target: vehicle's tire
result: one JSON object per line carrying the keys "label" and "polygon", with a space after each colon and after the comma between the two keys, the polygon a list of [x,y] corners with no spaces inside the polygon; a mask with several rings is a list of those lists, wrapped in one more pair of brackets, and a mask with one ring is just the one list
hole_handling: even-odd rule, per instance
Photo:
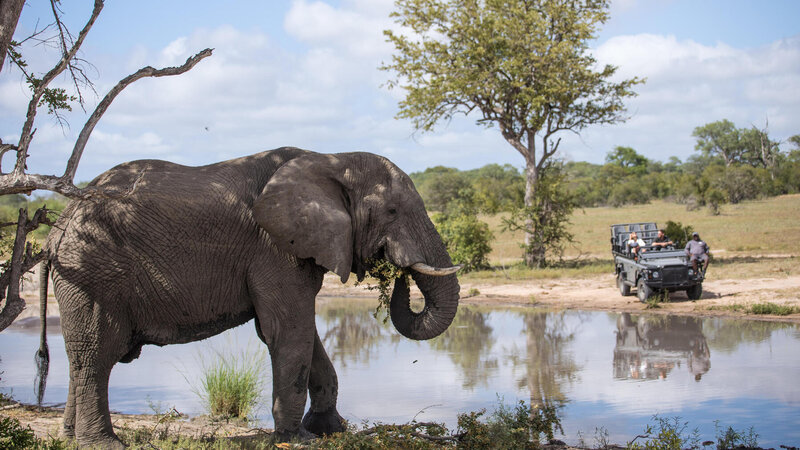
{"label": "vehicle's tire", "polygon": [[617,274],[617,286],[622,296],[630,296],[631,294],[631,286],[630,286],[624,282],[622,276],[622,272],[621,272]]}
{"label": "vehicle's tire", "polygon": [[687,297],[691,300],[696,300],[701,298],[702,294],[702,284],[698,284],[686,289],[686,291]]}
{"label": "vehicle's tire", "polygon": [[645,283],[643,278],[639,278],[637,285],[637,296],[640,301],[644,303],[652,296],[653,292],[651,288]]}

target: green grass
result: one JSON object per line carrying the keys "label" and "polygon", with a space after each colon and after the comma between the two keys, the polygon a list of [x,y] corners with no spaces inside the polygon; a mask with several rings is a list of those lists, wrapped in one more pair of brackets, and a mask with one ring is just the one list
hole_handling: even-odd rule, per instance
{"label": "green grass", "polygon": [[769,302],[748,305],[738,304],[710,306],[706,309],[711,310],[719,310],[741,312],[748,314],[761,315],[774,315],[783,316],[800,313],[800,308],[790,305],[781,305]]}
{"label": "green grass", "polygon": [[[718,267],[725,267],[725,277],[748,278],[770,276],[783,276],[800,273],[800,193],[722,206],[720,216],[711,216],[705,208],[689,212],[684,205],[663,201],[655,201],[649,204],[620,207],[601,207],[576,210],[571,219],[570,229],[577,242],[566,250],[567,267],[534,271],[521,266],[523,233],[502,232],[502,214],[481,217],[490,227],[495,236],[488,259],[494,270],[465,275],[464,279],[482,279],[503,278],[508,280],[538,278],[556,278],[568,276],[586,276],[613,271],[609,228],[611,224],[645,221],[653,221],[662,226],[669,220],[692,226],[711,247],[713,258],[709,274],[713,277]],[[484,272],[501,272],[490,276]],[[769,258],[761,258],[765,255],[780,256]]]}
{"label": "green grass", "polygon": [[[210,415],[214,417],[242,419],[251,419],[254,413],[261,402],[263,392],[268,375],[266,368],[267,352],[262,348],[250,348],[254,345],[250,345],[239,353],[228,353],[212,349],[210,364],[204,361],[200,388],[195,390],[203,401]],[[226,348],[238,348],[234,344]]]}

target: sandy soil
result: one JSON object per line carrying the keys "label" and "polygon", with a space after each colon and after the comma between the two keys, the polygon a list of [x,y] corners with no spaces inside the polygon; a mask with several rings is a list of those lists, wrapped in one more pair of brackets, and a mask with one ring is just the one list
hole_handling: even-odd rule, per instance
{"label": "sandy soil", "polygon": [[[506,284],[461,282],[461,304],[510,305],[523,305],[545,307],[557,309],[573,309],[630,312],[638,312],[646,310],[646,305],[640,302],[635,295],[624,297],[619,294],[613,274],[608,274],[579,280],[559,279],[510,282]],[[790,305],[800,307],[800,275],[769,278],[743,279],[723,279],[707,278],[703,284],[703,294],[701,299],[695,301],[689,300],[684,292],[671,293],[669,303],[661,303],[659,308],[648,310],[654,313],[707,316],[745,317],[750,319],[771,320],[800,323],[800,314],[781,316],[762,315],[756,316],[720,308],[736,304],[745,305],[767,302]],[[363,286],[342,286],[334,277],[326,278],[321,295],[336,297],[377,297],[377,293],[368,290]],[[476,289],[479,293],[472,296]]]}

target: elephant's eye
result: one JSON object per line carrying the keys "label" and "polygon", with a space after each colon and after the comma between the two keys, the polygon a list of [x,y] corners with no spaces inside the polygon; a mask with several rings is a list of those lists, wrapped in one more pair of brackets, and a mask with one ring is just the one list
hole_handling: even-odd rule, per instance
{"label": "elephant's eye", "polygon": [[388,212],[389,212],[389,214],[393,215],[397,214],[397,210],[394,208],[390,208]]}

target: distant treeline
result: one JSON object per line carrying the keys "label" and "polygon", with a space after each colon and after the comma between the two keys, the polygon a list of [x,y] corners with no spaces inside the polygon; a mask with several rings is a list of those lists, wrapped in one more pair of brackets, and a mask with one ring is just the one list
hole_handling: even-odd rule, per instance
{"label": "distant treeline", "polygon": [[[743,200],[800,192],[800,135],[793,136],[785,143],[795,148],[785,151],[781,149],[779,143],[769,139],[765,132],[755,129],[736,129],[729,121],[719,121],[695,129],[698,153],[683,162],[674,156],[665,162],[650,160],[629,147],[617,147],[606,155],[604,165],[585,162],[561,162],[558,167],[566,177],[566,188],[579,207],[614,206],[646,203],[654,199],[662,199],[686,204],[690,208],[705,206],[716,212],[720,204],[737,203]],[[410,174],[428,209],[434,211],[445,211],[451,202],[468,203],[481,212],[492,214],[522,206],[525,190],[525,180],[522,171],[510,165],[489,164],[481,168],[465,171],[439,166]]]}

